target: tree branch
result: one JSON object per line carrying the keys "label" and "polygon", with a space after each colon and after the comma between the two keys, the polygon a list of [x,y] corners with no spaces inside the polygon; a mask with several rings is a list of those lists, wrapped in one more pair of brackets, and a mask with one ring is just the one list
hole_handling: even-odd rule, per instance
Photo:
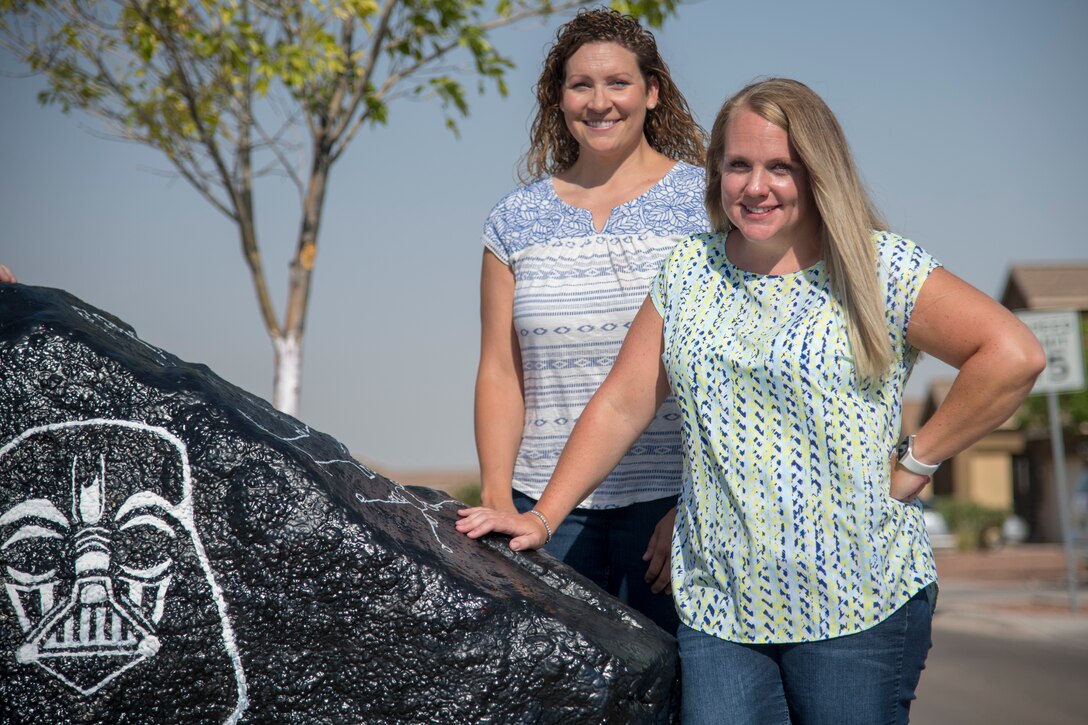
{"label": "tree branch", "polygon": [[[258,120],[254,119],[253,127],[262,141],[259,148],[267,148],[274,156],[287,177],[297,188],[301,200],[304,190],[303,182],[296,169],[291,165],[290,161],[284,154],[281,147],[287,142],[280,140],[280,134],[270,137]],[[255,144],[254,148],[259,147]]]}
{"label": "tree branch", "polygon": [[357,81],[353,90],[356,96],[360,98],[370,84],[389,26],[392,14],[399,0],[388,0],[383,8],[378,25],[371,35],[371,42],[364,73]]}
{"label": "tree branch", "polygon": [[[460,36],[443,45],[437,46],[433,51],[400,70],[391,71],[380,88],[373,96],[382,101],[392,88],[405,78],[411,76],[423,67],[457,47],[461,41]],[[529,18],[546,16],[564,12],[581,6],[583,3],[572,0],[545,7],[530,9],[504,17],[498,17],[475,26],[485,33]],[[338,143],[332,154],[334,161],[345,151],[369,115],[365,111],[357,117],[349,130],[342,138],[338,137]],[[376,53],[371,54],[376,57]]]}
{"label": "tree branch", "polygon": [[251,188],[236,189],[232,175],[221,155],[214,136],[207,128],[202,119],[195,88],[186,71],[182,57],[171,35],[160,30],[154,23],[144,7],[137,3],[133,5],[146,24],[155,31],[164,48],[168,50],[169,64],[175,74],[199,137],[221,178],[235,210],[243,253],[250,270],[261,313],[268,331],[272,337],[277,338],[282,334],[278,318],[273,308],[256,236],[251,199]]}

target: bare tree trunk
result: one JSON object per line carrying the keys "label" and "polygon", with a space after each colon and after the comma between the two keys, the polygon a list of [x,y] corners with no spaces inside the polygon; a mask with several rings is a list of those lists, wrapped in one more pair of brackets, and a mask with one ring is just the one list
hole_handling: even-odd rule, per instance
{"label": "bare tree trunk", "polygon": [[285,336],[273,337],[274,361],[274,386],[272,403],[275,408],[291,416],[298,417],[301,386],[302,364],[302,337],[288,332]]}
{"label": "bare tree trunk", "polygon": [[288,297],[282,335],[270,330],[275,356],[273,404],[278,410],[297,417],[300,405],[304,332],[310,294],[312,275],[317,253],[317,240],[331,161],[329,144],[321,137],[315,142],[315,156],[304,203],[298,246],[290,267]]}

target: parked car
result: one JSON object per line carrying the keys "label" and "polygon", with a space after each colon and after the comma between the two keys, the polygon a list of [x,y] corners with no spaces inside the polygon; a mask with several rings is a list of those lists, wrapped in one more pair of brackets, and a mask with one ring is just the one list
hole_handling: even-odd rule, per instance
{"label": "parked car", "polygon": [[957,543],[955,534],[952,533],[944,517],[933,505],[930,501],[922,499],[921,503],[923,510],[924,521],[931,546],[935,550],[956,548]]}

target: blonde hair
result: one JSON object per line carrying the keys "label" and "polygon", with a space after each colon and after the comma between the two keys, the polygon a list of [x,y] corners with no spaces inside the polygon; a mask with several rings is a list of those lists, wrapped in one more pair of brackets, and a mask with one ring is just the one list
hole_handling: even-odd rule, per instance
{"label": "blonde hair", "polygon": [[570,168],[578,160],[579,146],[567,128],[560,106],[561,89],[566,76],[566,63],[577,50],[587,43],[614,43],[634,53],[646,87],[653,81],[658,85],[658,104],[647,112],[644,128],[645,137],[652,148],[670,158],[703,166],[706,134],[694,120],[684,97],[673,81],[669,70],[658,50],[654,36],[634,18],[609,9],[582,10],[558,29],[555,41],[544,60],[541,73],[536,85],[537,106],[530,132],[530,147],[521,161],[518,175],[521,181],[526,182],[560,173]]}
{"label": "blonde hair", "polygon": [[841,127],[831,110],[819,96],[804,84],[790,79],[773,78],[750,84],[724,103],[712,128],[706,163],[707,179],[705,199],[708,215],[715,231],[727,231],[731,224],[722,205],[721,192],[726,127],[734,114],[741,110],[749,110],[784,130],[807,171],[820,221],[822,254],[827,266],[832,293],[843,309],[850,346],[861,378],[879,378],[893,361],[893,354],[888,336],[883,294],[879,282],[876,247],[872,239],[873,230],[885,229],[886,225],[863,186]]}

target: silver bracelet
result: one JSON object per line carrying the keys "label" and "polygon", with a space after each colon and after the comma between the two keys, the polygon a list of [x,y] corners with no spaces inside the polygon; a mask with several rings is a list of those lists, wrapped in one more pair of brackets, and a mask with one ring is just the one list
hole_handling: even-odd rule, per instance
{"label": "silver bracelet", "polygon": [[546,544],[550,542],[552,538],[553,532],[545,516],[540,512],[534,509],[532,509],[527,512],[537,517],[541,522],[545,528],[547,536],[545,543]]}

